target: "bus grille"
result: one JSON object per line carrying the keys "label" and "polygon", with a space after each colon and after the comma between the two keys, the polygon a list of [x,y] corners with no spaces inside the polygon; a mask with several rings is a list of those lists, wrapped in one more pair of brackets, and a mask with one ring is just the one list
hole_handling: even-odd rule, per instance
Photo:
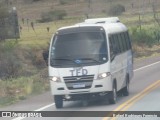
{"label": "bus grille", "polygon": [[95,75],[85,75],[83,76],[71,76],[63,77],[64,81],[65,82],[67,87],[69,90],[80,89],[87,89],[91,88],[93,82],[94,76]]}

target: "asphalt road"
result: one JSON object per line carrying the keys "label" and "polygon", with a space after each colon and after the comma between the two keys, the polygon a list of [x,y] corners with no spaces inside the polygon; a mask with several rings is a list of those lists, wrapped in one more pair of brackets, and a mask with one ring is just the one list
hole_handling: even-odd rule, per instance
{"label": "asphalt road", "polygon": [[[82,106],[82,102],[65,102],[64,104],[64,108],[57,110],[60,111],[72,111],[74,115],[74,111],[160,111],[160,103],[159,105],[160,97],[160,56],[153,57],[136,61],[134,65],[134,77],[131,82],[130,87],[130,95],[126,97],[122,96],[118,96],[118,99],[117,104],[112,105],[108,104],[108,101],[95,101],[90,103],[86,106]],[[20,102],[14,105],[9,106],[4,108],[0,108],[0,111],[57,111],[55,107],[53,99],[50,92],[48,92],[41,95],[33,97],[29,99]],[[42,120],[46,119],[49,120],[89,120],[87,119],[96,120],[103,120],[112,119],[114,118],[102,117],[51,117],[44,117],[46,118],[41,118]],[[134,119],[143,120],[155,119],[156,120],[160,119],[160,116],[159,118],[151,116],[152,117],[145,117],[141,118],[141,117],[134,116]],[[130,117],[117,117],[116,115],[116,119],[133,119],[133,115]],[[13,120],[20,120],[24,119],[24,120],[28,119],[29,120],[34,118],[14,118]],[[39,120],[40,118],[35,118],[33,119],[35,120]],[[10,119],[12,118],[5,118],[5,120]],[[107,117],[107,112],[106,115]]]}

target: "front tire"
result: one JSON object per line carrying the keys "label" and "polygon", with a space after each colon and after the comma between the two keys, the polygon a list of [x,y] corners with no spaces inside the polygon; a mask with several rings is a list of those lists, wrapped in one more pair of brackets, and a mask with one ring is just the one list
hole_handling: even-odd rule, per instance
{"label": "front tire", "polygon": [[114,82],[113,89],[110,93],[109,100],[110,105],[111,104],[115,104],[117,100],[117,93],[116,84]]}
{"label": "front tire", "polygon": [[63,97],[58,95],[55,95],[54,97],[55,105],[57,109],[60,108],[64,107],[63,106]]}

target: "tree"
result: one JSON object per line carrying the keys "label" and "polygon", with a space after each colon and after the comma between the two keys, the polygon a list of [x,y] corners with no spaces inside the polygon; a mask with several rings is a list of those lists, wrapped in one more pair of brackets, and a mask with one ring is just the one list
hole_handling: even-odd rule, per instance
{"label": "tree", "polygon": [[117,5],[112,5],[109,10],[109,15],[121,15],[124,11],[125,13],[125,7],[124,6],[120,4],[115,4]]}
{"label": "tree", "polygon": [[153,14],[155,14],[153,16],[158,25],[160,26],[160,21],[158,17],[155,15],[157,14],[156,10],[156,6],[154,5],[156,5],[155,0],[152,5]]}
{"label": "tree", "polygon": [[64,19],[65,16],[67,16],[67,14],[65,10],[53,10],[55,11],[51,11],[44,13],[41,14],[41,19],[37,21],[44,23],[42,22],[49,22],[55,20],[60,20]]}

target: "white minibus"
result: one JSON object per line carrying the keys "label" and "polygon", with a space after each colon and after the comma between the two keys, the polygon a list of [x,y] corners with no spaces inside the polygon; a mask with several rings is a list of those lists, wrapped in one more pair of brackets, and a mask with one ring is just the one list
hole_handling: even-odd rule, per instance
{"label": "white minibus", "polygon": [[111,17],[109,18],[102,18],[88,19],[81,23],[71,26],[65,27],[58,29],[51,39],[49,51],[49,57],[48,61],[51,92],[54,97],[55,104],[56,108],[63,108],[63,101],[74,101],[78,100],[87,101],[95,99],[106,98],[106,96],[110,104],[115,104],[117,99],[117,92],[121,91],[124,97],[129,95],[129,84],[133,75],[133,57],[130,36],[129,38],[128,30],[126,26],[120,22],[119,18],[115,17]]}

